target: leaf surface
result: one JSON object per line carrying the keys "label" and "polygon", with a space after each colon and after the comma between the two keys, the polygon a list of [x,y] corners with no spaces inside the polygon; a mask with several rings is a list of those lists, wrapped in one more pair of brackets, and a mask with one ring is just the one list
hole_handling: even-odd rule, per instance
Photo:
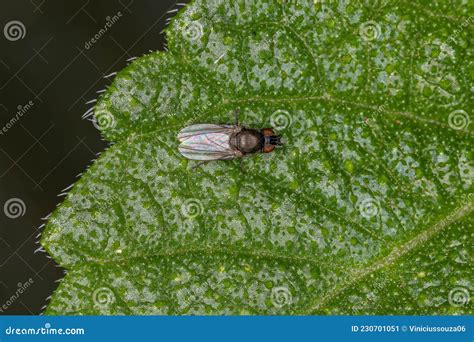
{"label": "leaf surface", "polygon": [[[473,137],[471,117],[474,83],[472,3],[453,1],[375,1],[368,2],[196,1],[178,13],[166,30],[170,50],[143,56],[121,71],[96,105],[95,116],[105,138],[113,143],[72,188],[63,204],[52,215],[42,237],[42,245],[68,273],[53,296],[46,314],[473,314],[469,294],[474,290],[472,263],[473,215]],[[237,161],[212,162],[196,169],[178,154],[176,136],[180,129],[192,123],[230,123],[234,109],[241,109],[241,122],[248,127],[275,127],[286,143],[273,153],[245,158],[243,173]]]}

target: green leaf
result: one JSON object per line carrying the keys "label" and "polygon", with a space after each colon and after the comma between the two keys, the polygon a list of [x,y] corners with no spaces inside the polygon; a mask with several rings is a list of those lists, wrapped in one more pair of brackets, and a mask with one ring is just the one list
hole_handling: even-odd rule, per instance
{"label": "green leaf", "polygon": [[[474,83],[472,2],[448,1],[196,1],[178,13],[166,31],[170,51],[145,55],[120,72],[95,107],[95,115],[105,138],[114,144],[84,174],[50,218],[42,239],[43,246],[68,273],[53,296],[46,314],[473,314],[473,305],[468,299],[474,288],[472,263],[473,215],[473,135],[471,119]],[[244,158],[242,172],[237,161],[218,161],[193,169],[194,162],[183,159],[177,151],[177,131],[192,123],[230,123],[233,110],[240,108],[242,123],[249,127],[275,127],[284,138],[286,144],[272,153]]]}

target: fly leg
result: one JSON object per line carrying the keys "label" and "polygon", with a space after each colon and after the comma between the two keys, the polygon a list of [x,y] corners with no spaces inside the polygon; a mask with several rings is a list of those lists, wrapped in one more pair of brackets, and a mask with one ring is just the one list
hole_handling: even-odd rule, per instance
{"label": "fly leg", "polygon": [[195,165],[190,168],[193,170],[194,170],[203,165],[208,163],[209,162],[211,161],[209,160],[204,160],[206,161],[201,161]]}
{"label": "fly leg", "polygon": [[245,172],[243,161],[243,158],[240,158],[239,165],[240,169],[242,173],[246,173]]}
{"label": "fly leg", "polygon": [[239,121],[240,109],[238,108],[236,109],[235,109],[233,113],[235,122],[236,127],[237,126],[239,125]]}

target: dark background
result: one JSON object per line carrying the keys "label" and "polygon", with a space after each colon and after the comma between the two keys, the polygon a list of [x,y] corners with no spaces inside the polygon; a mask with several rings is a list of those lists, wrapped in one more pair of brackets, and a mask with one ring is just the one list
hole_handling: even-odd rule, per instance
{"label": "dark background", "polygon": [[[44,253],[36,253],[39,228],[45,221],[41,219],[51,213],[64,197],[58,197],[62,190],[75,182],[76,178],[107,145],[90,121],[80,118],[93,105],[85,103],[96,98],[96,92],[111,83],[112,78],[103,77],[125,67],[129,58],[142,55],[151,50],[162,50],[165,42],[164,36],[160,33],[171,16],[167,11],[179,8],[175,0],[1,0],[0,5],[0,130],[15,116],[19,106],[24,106],[32,100],[33,106],[0,137],[0,310],[0,314],[40,314],[49,297],[59,284],[55,281],[63,277],[63,271]],[[7,39],[3,28],[14,19],[24,24],[26,36],[13,42]],[[5,214],[4,204],[11,199],[19,199],[25,204],[23,216],[11,218]],[[120,11],[123,16],[87,50],[85,44],[105,26],[108,17],[112,17]],[[11,297],[31,278],[33,282],[19,297],[12,301]],[[1,307],[7,304],[7,309]]]}

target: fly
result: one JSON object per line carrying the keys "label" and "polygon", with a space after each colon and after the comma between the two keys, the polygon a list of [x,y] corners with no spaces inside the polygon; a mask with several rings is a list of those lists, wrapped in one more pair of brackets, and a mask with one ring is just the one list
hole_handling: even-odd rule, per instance
{"label": "fly", "polygon": [[272,128],[253,129],[244,127],[238,124],[238,112],[236,112],[236,125],[201,124],[197,124],[185,127],[179,132],[178,137],[180,144],[178,148],[180,153],[188,159],[201,161],[226,160],[237,158],[241,158],[247,155],[258,153],[269,153],[273,151],[275,147],[282,144],[280,136],[276,135]]}

